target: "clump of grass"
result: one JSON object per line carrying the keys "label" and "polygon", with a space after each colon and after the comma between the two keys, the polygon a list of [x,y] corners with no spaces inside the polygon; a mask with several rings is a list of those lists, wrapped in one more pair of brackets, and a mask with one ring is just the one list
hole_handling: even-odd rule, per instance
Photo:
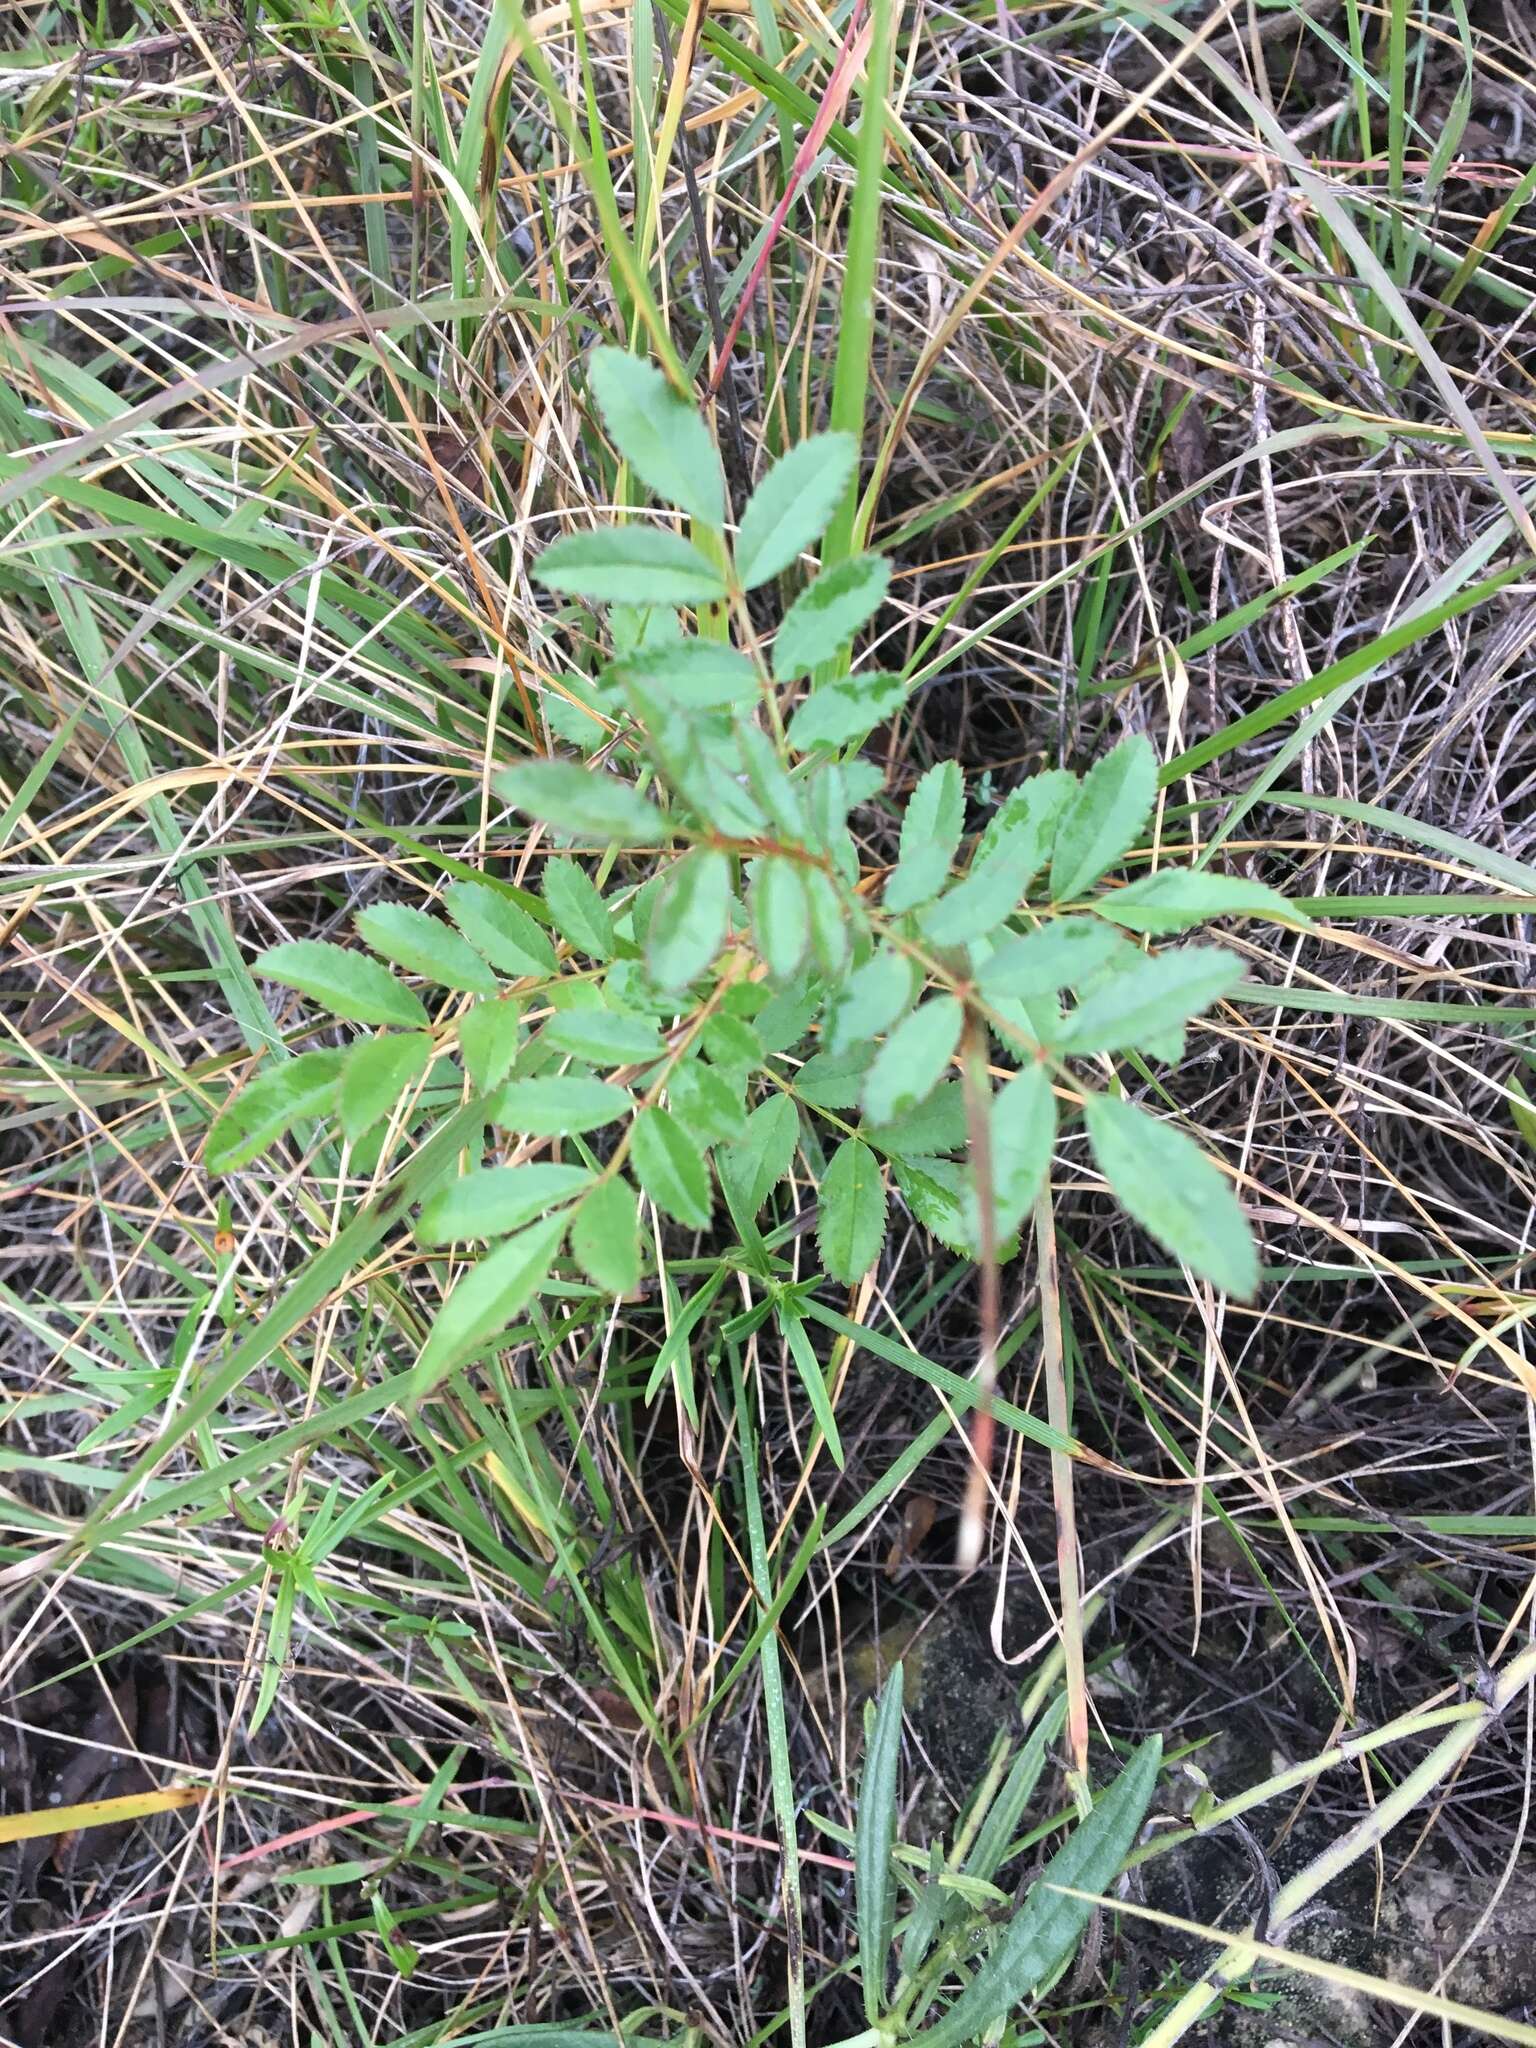
{"label": "clump of grass", "polygon": [[[532,2024],[629,2039],[801,2040],[969,2013],[965,1945],[912,1976],[924,1914],[983,1942],[1134,1746],[1161,1737],[1150,1833],[1085,1887],[1167,1848],[1188,1745],[1249,1731],[1191,1827],[1244,1873],[1232,1897],[1193,1900],[1225,1946],[1183,1947],[1108,1910],[1075,1966],[1020,1974],[1004,2037],[1167,2041],[1269,1994],[1310,1880],[1277,1878],[1286,1912],[1260,1905],[1298,1827],[1322,1875],[1458,1870],[1493,1918],[1527,1876],[1532,907],[1525,700],[1531,551],[1529,47],[1524,22],[1410,10],[399,10],[269,4],[225,20],[152,5],[15,9],[0,32],[6,1838],[17,1841],[4,2030],[22,2042],[295,2034],[329,2042],[515,2040]],[[478,1269],[404,1226],[435,1182],[467,1165],[513,1163],[437,1067],[391,1085],[420,1102],[349,1141],[328,1098],[226,1174],[210,1129],[268,1075],[358,1036],[263,970],[292,941],[345,946],[368,910],[483,882],[535,920],[551,911],[547,837],[496,786],[550,752],[620,769],[638,721],[602,693],[608,623],[535,571],[560,538],[627,524],[650,502],[592,375],[595,347],[651,361],[721,450],[718,567],[772,465],[820,430],[852,437],[858,464],[830,511],[823,570],[877,550],[892,581],[860,640],[860,669],[902,678],[892,709],[838,747],[872,771],[849,818],[861,879],[899,865],[913,794],[939,763],[960,765],[966,846],[1039,771],[1086,770],[1143,735],[1159,793],[1126,876],[1160,867],[1284,893],[1291,922],[1232,925],[1243,962],[1180,1060],[1108,1057],[1077,1080],[1119,1087],[1226,1168],[1264,1251],[1251,1304],[1172,1263],[1110,1197],[1080,1124],[1066,1123],[1040,1246],[956,1252],[887,1164],[890,1227],[857,1271],[816,1229],[845,1105],[823,1104],[752,1225],[772,1253],[770,1315],[743,1237],[649,1212],[638,1285],[609,1287],[563,1256],[472,1368],[419,1370],[453,1282]],[[1068,1723],[978,1891],[965,1848],[986,1828],[908,1704],[903,1772],[888,1711],[861,1819],[860,1645],[960,1607],[1019,1659],[1028,1717],[1004,1733],[987,1787],[1011,1779],[1010,1736]],[[665,856],[576,845],[621,916]],[[802,574],[738,598],[733,634],[766,638]],[[1017,1057],[972,1035],[956,1050],[975,1107]],[[1414,1975],[1428,2029],[1442,1957]]]}

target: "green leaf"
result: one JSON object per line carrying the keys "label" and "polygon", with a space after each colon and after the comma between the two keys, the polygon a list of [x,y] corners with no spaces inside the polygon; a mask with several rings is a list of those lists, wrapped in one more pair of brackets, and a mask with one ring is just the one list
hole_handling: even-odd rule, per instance
{"label": "green leaf", "polygon": [[775,1317],[808,1398],[816,1424],[826,1440],[829,1452],[840,1471],[845,1461],[826,1372],[811,1343],[798,1304],[782,1299],[776,1307]]}
{"label": "green leaf", "polygon": [[253,961],[253,973],[299,991],[337,1017],[370,1024],[395,1024],[410,1028],[427,1024],[427,1013],[418,996],[400,983],[381,963],[361,953],[319,940],[297,940],[277,944]]}
{"label": "green leaf", "polygon": [[805,956],[810,938],[810,908],[800,864],[792,860],[769,857],[755,867],[751,895],[751,911],[756,947],[774,981],[789,981]]}
{"label": "green leaf", "polygon": [[834,1054],[886,1032],[917,997],[922,979],[916,964],[891,945],[878,950],[837,988],[829,1004],[822,1037],[826,1050]]}
{"label": "green leaf", "polygon": [[786,570],[821,536],[854,475],[858,447],[851,433],[829,432],[811,436],[786,453],[768,472],[750,498],[742,516],[735,548],[736,571],[744,590],[754,589]]}
{"label": "green leaf", "polygon": [[474,949],[447,924],[420,909],[398,903],[373,904],[356,915],[355,926],[367,946],[395,964],[451,990],[486,995],[498,994],[500,984],[494,972]]}
{"label": "green leaf", "polygon": [[1512,1119],[1518,1132],[1532,1150],[1536,1150],[1536,1106],[1516,1076],[1511,1075],[1506,1084],[1512,1098],[1509,1105]]}
{"label": "green leaf", "polygon": [[545,862],[540,890],[555,927],[573,948],[600,962],[612,959],[615,949],[615,938],[611,916],[596,885],[577,863],[564,857],[554,857]]}
{"label": "green leaf", "polygon": [[1091,907],[1098,915],[1139,933],[1157,935],[1183,932],[1208,919],[1225,916],[1258,916],[1307,926],[1311,921],[1283,896],[1267,886],[1238,878],[1170,867],[1097,899]]}
{"label": "green leaf", "polygon": [[1099,1895],[1108,1892],[1131,1848],[1151,1800],[1161,1760],[1161,1739],[1155,1736],[1135,1751],[1125,1768],[1033,1883],[1024,1904],[965,1990],[936,2025],[913,2037],[913,2048],[953,2048],[982,2038],[998,2020],[1025,2003],[1072,1958],[1095,1908],[1090,1900],[1066,1895],[1069,1890]]}
{"label": "green leaf", "polygon": [[788,745],[803,753],[817,747],[832,749],[865,738],[874,728],[898,712],[908,697],[909,685],[900,674],[879,671],[827,682],[811,690],[794,713],[787,732]]}
{"label": "green leaf", "polygon": [[559,539],[545,550],[532,569],[534,579],[559,592],[602,602],[652,606],[695,606],[723,600],[727,592],[719,571],[694,545],[673,533],[653,527],[633,525],[623,527],[609,526]]}
{"label": "green leaf", "polygon": [[942,995],[931,998],[901,1021],[889,1035],[870,1068],[862,1093],[863,1111],[872,1123],[886,1124],[902,1116],[923,1100],[943,1077],[958,1044],[963,1020],[961,1005],[955,997]]}
{"label": "green leaf", "polygon": [[1067,1700],[1060,1694],[1042,1714],[1015,1759],[975,1835],[974,1844],[965,1864],[966,1874],[987,1881],[994,1879],[1021,1830],[1021,1824],[1066,1716]]}
{"label": "green leaf", "polygon": [[1144,736],[1134,735],[1122,741],[1091,768],[1057,827],[1051,871],[1051,890],[1055,901],[1069,901],[1081,895],[1134,845],[1151,812],[1157,789],[1157,761],[1151,745]]}
{"label": "green leaf", "polygon": [[640,1231],[636,1195],[624,1179],[616,1177],[599,1182],[581,1203],[571,1226],[570,1251],[594,1285],[605,1293],[621,1296],[632,1295],[638,1289],[641,1275]]}
{"label": "green leaf", "polygon": [[1145,1049],[1162,1034],[1175,1031],[1231,991],[1243,976],[1243,963],[1237,956],[1220,946],[1194,945],[1137,958],[1134,964],[1101,979],[1069,1019],[1059,1042],[1062,1050],[1079,1054]]}
{"label": "green leaf", "polygon": [[661,845],[669,837],[670,827],[663,815],[631,786],[604,772],[565,760],[543,759],[521,763],[497,774],[493,784],[503,798],[530,816],[571,837],[606,842],[612,840],[635,846]]}
{"label": "green leaf", "polygon": [[548,1020],[541,1035],[543,1042],[575,1055],[593,1065],[614,1067],[657,1059],[665,1052],[665,1042],[655,1024],[645,1018],[607,1010],[574,1009],[559,1012]]}
{"label": "green leaf", "polygon": [[685,755],[674,753],[668,767],[674,786],[702,819],[724,838],[755,838],[767,832],[770,820],[743,779],[740,751],[733,743],[730,749],[701,738],[693,738]]}
{"label": "green leaf", "polygon": [[772,996],[754,1018],[754,1026],[768,1054],[788,1052],[804,1039],[822,1004],[822,994],[819,983],[803,973]]}
{"label": "green leaf", "polygon": [[470,1268],[451,1293],[436,1317],[411,1376],[410,1398],[421,1401],[455,1365],[503,1333],[544,1284],[570,1219],[562,1212],[508,1238]]}
{"label": "green leaf", "polygon": [[1250,1229],[1227,1179],[1188,1136],[1120,1098],[1095,1092],[1086,1098],[1085,1117],[1094,1157],[1109,1186],[1128,1214],[1172,1254],[1218,1288],[1241,1299],[1251,1299],[1259,1282],[1258,1259]]}
{"label": "green leaf", "polygon": [[294,1123],[328,1114],[334,1102],[344,1055],[339,1049],[310,1051],[253,1076],[225,1106],[209,1128],[204,1151],[204,1168],[211,1174],[227,1173],[249,1164],[281,1137]]}
{"label": "green leaf", "polygon": [[829,977],[835,977],[842,972],[850,950],[849,920],[836,886],[828,874],[816,867],[804,867],[800,870],[810,916],[811,949],[816,962]]}
{"label": "green leaf", "polygon": [[751,706],[762,695],[756,669],[744,654],[726,644],[690,636],[670,645],[643,649],[614,664],[609,672],[618,682],[658,694],[687,711],[707,711]]}
{"label": "green leaf", "polygon": [[[721,1008],[703,1026],[702,1043],[711,1060],[723,1070],[740,1073],[743,1078],[763,1065],[766,1058],[766,1050],[756,1030],[743,1018]],[[732,1000],[729,990],[723,1000]]]}
{"label": "green leaf", "polygon": [[340,1120],[345,1137],[353,1144],[392,1110],[411,1084],[424,1073],[433,1056],[434,1044],[429,1033],[389,1034],[359,1042],[348,1050],[342,1068],[339,1095]]}
{"label": "green leaf", "polygon": [[902,816],[899,863],[886,883],[883,900],[886,911],[894,914],[915,908],[938,894],[948,880],[963,829],[965,797],[963,779],[957,763],[945,760],[931,767],[918,782]]}
{"label": "green leaf", "polygon": [[773,674],[778,682],[793,681],[836,657],[880,606],[890,579],[889,564],[882,556],[867,554],[849,558],[824,571],[800,594],[783,621],[773,651]]}
{"label": "green leaf", "polygon": [[[955,1161],[935,1157],[911,1158],[895,1153],[891,1162],[894,1180],[914,1218],[940,1242],[960,1256],[974,1260],[979,1256],[974,1192],[968,1170]],[[997,1247],[1000,1261],[1004,1256],[1004,1247]]]}
{"label": "green leaf", "polygon": [[627,1114],[633,1105],[627,1091],[615,1085],[568,1074],[558,1077],[508,1083],[494,1100],[491,1113],[497,1125],[530,1136],[561,1136],[584,1133],[613,1122]]}
{"label": "green leaf", "polygon": [[1077,778],[1065,770],[1046,770],[1033,775],[1007,795],[981,835],[972,866],[980,866],[1009,847],[1023,867],[1021,895],[1050,858],[1062,818],[1080,788]]}
{"label": "green leaf", "polygon": [[435,1191],[423,1204],[414,1235],[425,1245],[490,1239],[507,1234],[548,1213],[552,1208],[588,1188],[595,1176],[585,1168],[549,1162],[535,1162],[517,1166],[475,1168]]}
{"label": "green leaf", "polygon": [[886,1154],[921,1159],[958,1151],[969,1141],[963,1085],[958,1081],[943,1082],[921,1104],[892,1123],[864,1126],[862,1133],[865,1140]]}
{"label": "green leaf", "polygon": [[526,911],[487,884],[458,880],[444,892],[444,906],[468,942],[502,973],[518,978],[545,977],[556,973],[556,957],[548,935]]}
{"label": "green leaf", "polygon": [[1004,940],[978,968],[977,983],[988,1000],[1037,998],[1085,983],[1115,962],[1141,958],[1133,948],[1108,926],[1085,917],[1061,917],[1022,937]]}
{"label": "green leaf", "polygon": [[1051,1162],[1057,1129],[1056,1101],[1048,1073],[1041,1065],[1025,1066],[996,1093],[990,1105],[989,1144],[995,1229],[1000,1236],[1012,1230],[1032,1207],[1043,1186]]}
{"label": "green leaf", "polygon": [[826,1110],[843,1110],[857,1104],[869,1063],[868,1055],[862,1046],[856,1046],[840,1054],[817,1053],[803,1063],[792,1079],[796,1093],[811,1106]]}
{"label": "green leaf", "polygon": [[819,1192],[818,1242],[824,1269],[830,1277],[850,1286],[856,1284],[876,1260],[885,1234],[886,1196],[880,1164],[871,1149],[857,1138],[848,1138],[838,1147],[822,1180]]}
{"label": "green leaf", "polygon": [[673,990],[685,987],[710,966],[724,942],[729,925],[731,900],[731,863],[728,855],[715,847],[697,847],[674,866],[653,913],[645,944],[646,966],[659,989]]}
{"label": "green leaf", "polygon": [[972,868],[965,878],[920,912],[918,922],[925,935],[937,946],[950,947],[962,945],[991,933],[1016,909],[1028,878],[1028,851],[1005,842],[1002,850]]}
{"label": "green leaf", "polygon": [[866,1710],[868,1737],[856,1813],[854,1866],[860,1973],[866,2021],[874,2027],[884,2010],[887,1970],[895,1923],[895,1876],[892,1860],[896,1837],[903,1695],[903,1666],[897,1662],[883,1688],[877,1711]]}
{"label": "green leaf", "polygon": [[477,1004],[458,1020],[460,1050],[464,1066],[477,1091],[483,1094],[491,1092],[506,1076],[516,1057],[523,1038],[521,1014],[517,1004],[508,1000],[487,999]]}
{"label": "green leaf", "polygon": [[631,1163],[642,1188],[662,1211],[687,1228],[704,1229],[709,1225],[712,1207],[708,1168],[697,1143],[668,1112],[654,1107],[640,1111],[633,1126]]}
{"label": "green leaf", "polygon": [[677,506],[707,527],[719,529],[724,523],[724,499],[719,460],[708,429],[697,408],[673,388],[659,368],[617,349],[603,346],[592,353],[589,370],[590,385],[615,446],[643,483],[667,503]]}
{"label": "green leaf", "polygon": [[739,1071],[728,1073],[692,1058],[676,1068],[668,1084],[668,1107],[702,1149],[720,1141],[731,1141],[740,1138],[746,1130],[745,1075]]}
{"label": "green leaf", "polygon": [[799,1119],[792,1097],[777,1093],[758,1106],[748,1118],[743,1136],[716,1155],[721,1177],[738,1207],[750,1216],[755,1216],[779,1181],[790,1171],[799,1142]]}
{"label": "green leaf", "polygon": [[790,780],[770,738],[755,725],[738,723],[737,741],[750,790],[785,844],[796,845],[804,843],[809,829],[801,786]]}

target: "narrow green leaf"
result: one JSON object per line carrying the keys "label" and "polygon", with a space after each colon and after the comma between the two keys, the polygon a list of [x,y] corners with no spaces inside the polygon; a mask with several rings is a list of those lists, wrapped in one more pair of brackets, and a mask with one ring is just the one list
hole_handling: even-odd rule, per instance
{"label": "narrow green leaf", "polygon": [[1117,961],[1130,962],[1140,957],[1132,946],[1108,926],[1085,917],[1058,917],[1038,930],[1014,939],[1005,939],[977,970],[978,985],[989,1000],[1038,998],[1083,984]]}
{"label": "narrow green leaf", "polygon": [[425,1245],[490,1239],[507,1234],[536,1219],[593,1184],[593,1174],[584,1168],[550,1162],[534,1162],[522,1165],[475,1168],[437,1190],[423,1203],[414,1234]]}
{"label": "narrow green leaf", "polygon": [[698,1145],[675,1118],[662,1109],[652,1107],[641,1111],[634,1121],[630,1160],[642,1188],[664,1213],[690,1229],[705,1229],[709,1224],[712,1207],[708,1167]]}
{"label": "narrow green leaf", "polygon": [[544,977],[556,973],[556,957],[548,935],[526,911],[486,884],[461,880],[452,884],[444,893],[444,907],[465,938],[485,959],[505,974],[519,978]]}
{"label": "narrow green leaf", "polygon": [[476,951],[445,922],[420,909],[400,903],[381,903],[362,910],[354,920],[359,934],[371,949],[391,962],[451,990],[486,995],[496,995],[500,985],[496,975]]}
{"label": "narrow green leaf", "polygon": [[548,1020],[541,1035],[543,1041],[594,1065],[614,1067],[657,1059],[665,1052],[665,1042],[655,1024],[645,1018],[607,1010],[575,1009],[558,1012]]}
{"label": "narrow green leaf", "polygon": [[892,1860],[896,1837],[903,1694],[903,1667],[898,1661],[883,1687],[877,1710],[867,1712],[867,1746],[856,1811],[854,1866],[860,1973],[866,2021],[874,2027],[884,2010],[887,1971],[895,1920],[895,1876]]}
{"label": "narrow green leaf", "polygon": [[590,385],[614,444],[642,482],[667,503],[677,506],[709,528],[720,529],[724,520],[724,499],[719,459],[707,427],[697,408],[678,393],[658,368],[618,349],[603,346],[592,353],[589,370]]}
{"label": "narrow green leaf", "polygon": [[886,1194],[880,1165],[872,1150],[858,1139],[848,1138],[838,1147],[822,1180],[819,1193],[818,1240],[823,1266],[830,1277],[850,1286],[856,1284],[874,1263],[883,1242],[886,1212]]}
{"label": "narrow green leaf", "polygon": [[1155,935],[1183,932],[1208,919],[1226,916],[1256,916],[1305,925],[1311,921],[1282,895],[1267,886],[1239,878],[1170,867],[1097,899],[1091,907],[1098,915],[1130,930]]}
{"label": "narrow green leaf", "polygon": [[418,1401],[428,1396],[441,1379],[462,1360],[501,1335],[543,1286],[570,1219],[562,1212],[508,1238],[472,1266],[451,1292],[436,1318],[411,1375],[410,1397]]}
{"label": "narrow green leaf", "polygon": [[850,433],[828,432],[811,436],[786,453],[768,472],[753,493],[742,516],[735,548],[736,571],[743,589],[754,589],[786,570],[821,536],[854,475],[858,446]]}
{"label": "narrow green leaf", "polygon": [[847,977],[834,993],[827,1009],[822,1044],[833,1055],[886,1032],[912,1003],[920,990],[921,974],[915,963],[893,946],[883,946]]}
{"label": "narrow green leaf", "polygon": [[982,2038],[998,2020],[1026,2002],[1072,1958],[1095,1907],[1089,1900],[1066,1896],[1066,1889],[1096,1894],[1108,1892],[1129,1853],[1151,1800],[1161,1760],[1161,1739],[1155,1736],[1135,1751],[1127,1765],[1031,1886],[1025,1902],[968,1986],[937,2024],[913,2037],[914,2048],[953,2048]]}
{"label": "narrow green leaf", "polygon": [[415,992],[403,986],[385,966],[367,955],[319,940],[296,940],[278,944],[260,955],[252,964],[253,973],[299,991],[337,1017],[370,1024],[393,1024],[411,1028],[427,1024],[427,1012]]}
{"label": "narrow green leaf", "polygon": [[779,682],[793,681],[836,657],[880,606],[889,583],[890,567],[882,556],[867,554],[852,557],[824,571],[800,594],[783,621],[773,651],[773,674]]}
{"label": "narrow green leaf", "polygon": [[571,761],[543,759],[521,763],[498,773],[493,782],[499,794],[526,814],[571,837],[638,846],[660,845],[668,839],[670,829],[664,816],[636,790],[611,775]]}
{"label": "narrow green leaf", "polygon": [[917,783],[902,818],[899,862],[886,884],[883,907],[893,915],[917,907],[939,893],[947,881],[963,830],[965,798],[963,778],[957,763],[945,760],[931,767]]}
{"label": "narrow green leaf", "polygon": [[598,1183],[578,1207],[571,1227],[570,1250],[593,1284],[608,1294],[627,1296],[638,1290],[641,1274],[641,1244],[636,1196],[626,1181],[617,1176]]}
{"label": "narrow green leaf", "polygon": [[794,712],[786,735],[790,746],[803,753],[817,747],[833,749],[864,738],[903,707],[910,687],[899,673],[877,671],[827,682],[812,689]]}
{"label": "narrow green leaf", "polygon": [[1051,890],[1055,901],[1069,901],[1081,895],[1134,845],[1151,812],[1157,789],[1157,761],[1150,743],[1140,734],[1122,741],[1090,769],[1057,826],[1051,871]]}
{"label": "narrow green leaf", "polygon": [[989,1882],[997,1877],[1007,1851],[1019,1834],[1020,1826],[1066,1716],[1067,1702],[1063,1693],[1047,1707],[1017,1755],[975,1835],[973,1846],[965,1862],[966,1873]]}
{"label": "narrow green leaf", "polygon": [[348,1050],[342,1067],[339,1094],[339,1112],[343,1133],[353,1144],[385,1117],[429,1065],[435,1048],[428,1033],[388,1034],[358,1042]]}
{"label": "narrow green leaf", "polygon": [[1226,948],[1196,944],[1146,957],[1102,977],[1068,1020],[1059,1042],[1062,1049],[1076,1055],[1150,1048],[1162,1034],[1174,1032],[1234,989],[1243,976],[1243,962]]}
{"label": "narrow green leaf", "polygon": [[724,643],[691,636],[666,645],[642,648],[613,664],[609,672],[621,685],[630,685],[657,694],[686,711],[707,711],[752,706],[762,694],[757,672],[746,655]]}
{"label": "narrow green leaf", "polygon": [[791,860],[771,857],[760,862],[754,872],[751,895],[753,933],[757,949],[774,980],[782,983],[791,979],[806,954],[810,939],[810,908],[800,864]]}
{"label": "narrow green leaf", "polygon": [[1532,1104],[1530,1096],[1517,1078],[1511,1075],[1506,1084],[1512,1098],[1509,1106],[1512,1119],[1516,1128],[1528,1147],[1536,1152],[1536,1105]]}
{"label": "narrow green leaf", "polygon": [[491,1109],[495,1123],[525,1135],[558,1136],[580,1134],[606,1125],[629,1113],[633,1103],[623,1087],[577,1076],[569,1075],[532,1081],[510,1081],[494,1099]]}
{"label": "narrow green leaf", "polygon": [[694,545],[673,533],[653,527],[609,526],[559,539],[546,549],[532,568],[534,579],[559,592],[601,602],[651,606],[695,606],[721,601],[727,593],[719,571]]}
{"label": "narrow green leaf", "polygon": [[931,998],[896,1025],[872,1063],[861,1096],[865,1115],[875,1124],[891,1123],[921,1103],[943,1077],[958,1044],[963,1020],[961,1005],[953,996],[942,995]]}
{"label": "narrow green leaf", "polygon": [[1260,1273],[1251,1231],[1227,1179],[1187,1135],[1118,1097],[1091,1093],[1084,1104],[1087,1128],[1095,1160],[1125,1211],[1179,1260],[1220,1289],[1243,1300],[1256,1294]]}
{"label": "narrow green leaf", "polygon": [[556,929],[575,949],[598,961],[610,961],[616,949],[612,919],[598,889],[578,863],[562,856],[546,860],[540,890]]}
{"label": "narrow green leaf", "polygon": [[249,1164],[287,1132],[294,1123],[328,1114],[334,1103],[344,1056],[340,1049],[310,1051],[259,1073],[249,1080],[215,1118],[205,1142],[204,1166],[211,1175],[227,1173]]}
{"label": "narrow green leaf", "polygon": [[487,1094],[505,1079],[519,1051],[523,1036],[521,1016],[518,1004],[503,998],[482,1000],[459,1019],[458,1028],[461,1058],[476,1091]]}
{"label": "narrow green leaf", "polygon": [[659,988],[669,990],[683,988],[708,969],[723,945],[729,925],[731,898],[731,861],[723,851],[712,847],[696,847],[675,865],[658,900],[646,937],[645,949],[647,968]]}

